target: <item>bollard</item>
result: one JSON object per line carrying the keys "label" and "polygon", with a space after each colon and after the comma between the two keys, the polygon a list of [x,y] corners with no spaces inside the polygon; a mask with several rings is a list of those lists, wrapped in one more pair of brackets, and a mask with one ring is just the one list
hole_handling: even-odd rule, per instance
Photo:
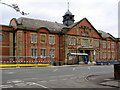
{"label": "bollard", "polygon": [[120,80],[120,64],[114,64],[114,79]]}

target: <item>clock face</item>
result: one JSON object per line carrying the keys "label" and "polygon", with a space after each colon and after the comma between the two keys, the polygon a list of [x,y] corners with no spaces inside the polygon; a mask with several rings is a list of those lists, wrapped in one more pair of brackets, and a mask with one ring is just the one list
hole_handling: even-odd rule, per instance
{"label": "clock face", "polygon": [[4,38],[4,37],[1,33],[0,35],[0,40],[1,42]]}

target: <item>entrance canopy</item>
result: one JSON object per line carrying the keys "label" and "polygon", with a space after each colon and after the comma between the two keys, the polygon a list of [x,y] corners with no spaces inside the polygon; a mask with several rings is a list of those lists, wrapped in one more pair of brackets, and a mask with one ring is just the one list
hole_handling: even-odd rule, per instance
{"label": "entrance canopy", "polygon": [[86,53],[70,53],[70,55],[82,56],[89,55]]}
{"label": "entrance canopy", "polygon": [[81,47],[78,49],[83,50],[95,50],[97,48],[93,47]]}

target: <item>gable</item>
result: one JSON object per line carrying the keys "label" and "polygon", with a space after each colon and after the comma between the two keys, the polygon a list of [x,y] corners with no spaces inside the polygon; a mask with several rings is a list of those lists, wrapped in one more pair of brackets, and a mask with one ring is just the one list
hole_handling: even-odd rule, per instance
{"label": "gable", "polygon": [[90,37],[100,38],[101,36],[98,32],[91,24],[85,17],[84,19],[83,19],[75,24],[76,25],[71,26],[67,32],[67,34],[76,34],[82,36],[84,35]]}
{"label": "gable", "polygon": [[15,18],[13,18],[10,22],[10,24],[8,25],[13,26],[13,27],[16,31],[17,27],[17,23]]}

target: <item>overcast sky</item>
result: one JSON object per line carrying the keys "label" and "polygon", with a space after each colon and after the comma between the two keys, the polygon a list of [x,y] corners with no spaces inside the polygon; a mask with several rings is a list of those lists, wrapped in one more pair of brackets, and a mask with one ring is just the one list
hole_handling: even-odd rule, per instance
{"label": "overcast sky", "polygon": [[13,18],[25,17],[29,18],[45,20],[49,21],[62,23],[63,18],[61,17],[64,15],[68,8],[67,7],[67,2],[71,3],[70,4],[69,9],[72,14],[75,15],[75,22],[79,21],[85,17],[86,17],[97,30],[102,30],[108,33],[111,33],[113,36],[118,37],[118,1],[120,0],[1,0],[1,2],[4,2],[11,5],[12,4],[17,4],[21,10],[22,11],[29,13],[29,15],[23,16],[19,13],[17,12],[13,9],[7,6],[0,4],[0,13],[1,11],[0,18],[0,24],[7,25],[9,25],[10,20]]}

